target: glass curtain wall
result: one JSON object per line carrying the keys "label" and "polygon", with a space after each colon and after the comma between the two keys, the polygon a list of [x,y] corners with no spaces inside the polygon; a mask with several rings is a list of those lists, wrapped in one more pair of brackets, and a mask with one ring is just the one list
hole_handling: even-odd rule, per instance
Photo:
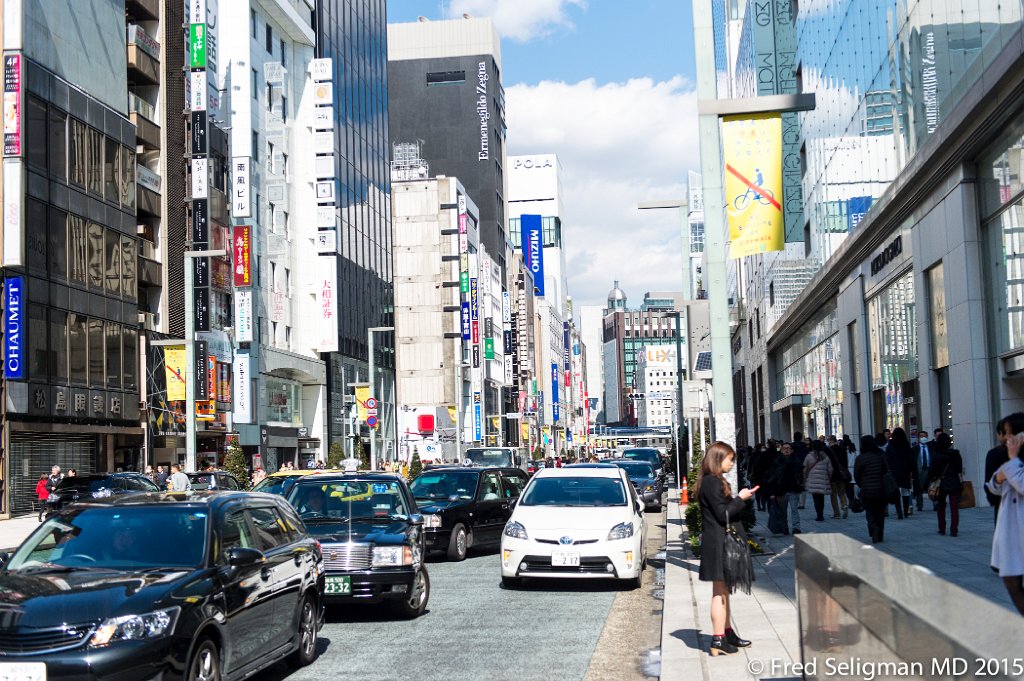
{"label": "glass curtain wall", "polygon": [[781,353],[783,368],[779,375],[782,390],[780,396],[809,395],[812,401],[803,410],[803,432],[812,437],[830,434],[840,435],[843,431],[842,413],[843,389],[840,368],[842,359],[837,312],[833,307],[805,324]]}
{"label": "glass curtain wall", "polygon": [[918,376],[918,361],[916,327],[916,312],[913,273],[908,271],[867,302],[874,423],[876,430],[899,427],[908,428],[916,425],[916,380]]}

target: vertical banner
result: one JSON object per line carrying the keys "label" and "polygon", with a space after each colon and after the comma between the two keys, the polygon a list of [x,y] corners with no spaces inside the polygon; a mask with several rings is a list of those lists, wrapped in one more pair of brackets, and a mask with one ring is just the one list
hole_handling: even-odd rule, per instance
{"label": "vertical banner", "polygon": [[[22,72],[22,57],[20,53],[4,54],[3,93],[3,157],[20,156],[22,152],[22,87],[23,83]],[[14,11],[20,12],[20,7]]]}
{"label": "vertical banner", "polygon": [[2,262],[3,266],[24,266],[25,262],[24,255],[24,211],[23,207],[24,195],[24,178],[23,161],[19,158],[3,159],[3,176],[2,180],[3,190],[3,205]]}
{"label": "vertical banner", "polygon": [[236,290],[234,297],[234,324],[236,340],[239,342],[251,342],[254,340],[253,321],[253,295],[251,289],[246,290]]}
{"label": "vertical banner", "polygon": [[320,332],[320,339],[316,347],[322,352],[333,352],[338,350],[337,295],[336,291],[337,273],[337,260],[334,255],[317,256],[319,275],[316,280],[316,295]]}
{"label": "vertical banner", "polygon": [[725,170],[724,190],[727,203],[727,218],[730,237],[729,259],[735,259],[759,253],[783,250],[785,242],[782,188],[781,116],[777,114],[740,115],[722,118],[722,133]]}
{"label": "vertical banner", "polygon": [[235,157],[232,161],[232,201],[231,212],[233,217],[240,218],[251,217],[250,170],[250,157]]}
{"label": "vertical banner", "polygon": [[[559,401],[559,392],[560,374],[557,363],[551,363],[551,400],[553,407],[553,414],[557,414],[557,412]],[[556,415],[553,420],[558,420]]]}
{"label": "vertical banner", "polygon": [[210,400],[207,371],[209,359],[208,352],[208,343],[204,340],[196,340],[193,345],[194,363],[192,379],[194,383],[194,399],[197,403],[201,401],[205,401]]}
{"label": "vertical banner", "polygon": [[233,385],[234,389],[233,416],[233,423],[251,423],[251,389],[250,358],[248,354],[242,354],[235,350],[233,358]]}
{"label": "vertical banner", "polygon": [[167,401],[184,401],[186,397],[186,352],[184,346],[167,346],[164,350],[165,378],[167,391],[166,396]]}
{"label": "vertical banner", "polygon": [[534,288],[538,296],[544,297],[543,233],[542,228],[542,219],[540,215],[522,215],[520,219],[521,233],[521,243],[525,264],[533,276]]}
{"label": "vertical banner", "polygon": [[194,326],[194,331],[199,332],[210,331],[210,289],[207,287],[194,288],[193,299],[194,314],[193,318]]}
{"label": "vertical banner", "polygon": [[4,379],[21,380],[26,379],[25,368],[25,355],[27,327],[24,306],[25,299],[24,288],[24,278],[20,276],[10,276],[5,279],[4,312]]}
{"label": "vertical banner", "polygon": [[470,304],[466,301],[461,302],[461,325],[462,341],[471,341],[471,321]]}
{"label": "vertical banner", "polygon": [[355,398],[357,406],[357,420],[360,422],[365,422],[368,415],[367,408],[367,400],[371,397],[370,388],[367,384],[367,386],[357,386],[355,389]]}
{"label": "vertical banner", "polygon": [[251,226],[236,226],[234,229],[233,244],[234,274],[234,287],[247,287],[252,285],[251,272],[251,253],[250,248]]}

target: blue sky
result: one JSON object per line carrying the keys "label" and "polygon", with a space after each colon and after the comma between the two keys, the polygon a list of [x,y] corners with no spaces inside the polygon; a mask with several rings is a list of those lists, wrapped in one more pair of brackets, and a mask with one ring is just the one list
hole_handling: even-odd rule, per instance
{"label": "blue sky", "polygon": [[502,40],[503,84],[505,88],[509,155],[557,153],[561,169],[563,237],[569,292],[578,305],[602,305],[617,278],[632,305],[639,305],[646,291],[682,290],[678,214],[674,211],[638,211],[638,202],[685,198],[687,170],[696,170],[699,156],[694,75],[691,0],[442,0],[388,0],[389,22],[415,21],[421,15],[431,20],[461,17],[464,11],[476,17],[491,17]]}

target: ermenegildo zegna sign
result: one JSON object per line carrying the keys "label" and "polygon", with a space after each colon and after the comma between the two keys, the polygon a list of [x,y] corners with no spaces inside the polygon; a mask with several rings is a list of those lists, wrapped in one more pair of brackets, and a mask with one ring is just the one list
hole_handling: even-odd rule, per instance
{"label": "ermenegildo zegna sign", "polygon": [[902,234],[894,239],[879,253],[871,260],[871,275],[873,276],[885,268],[888,264],[896,259],[901,255],[903,250],[902,239]]}

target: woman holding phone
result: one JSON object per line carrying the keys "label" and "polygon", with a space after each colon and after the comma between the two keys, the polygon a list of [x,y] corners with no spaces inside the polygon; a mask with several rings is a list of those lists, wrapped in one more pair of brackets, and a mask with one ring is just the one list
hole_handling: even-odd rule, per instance
{"label": "woman holding phone", "polygon": [[735,465],[736,454],[730,445],[719,441],[711,445],[706,452],[695,486],[695,492],[699,499],[703,522],[699,580],[712,582],[711,618],[713,629],[713,637],[710,650],[712,656],[737,653],[739,647],[747,647],[752,643],[740,637],[732,628],[729,596],[730,592],[725,580],[724,569],[724,554],[727,523],[745,542],[747,538],[742,524],[737,519],[748,501],[759,488],[743,489],[734,497],[730,486],[725,476]]}

